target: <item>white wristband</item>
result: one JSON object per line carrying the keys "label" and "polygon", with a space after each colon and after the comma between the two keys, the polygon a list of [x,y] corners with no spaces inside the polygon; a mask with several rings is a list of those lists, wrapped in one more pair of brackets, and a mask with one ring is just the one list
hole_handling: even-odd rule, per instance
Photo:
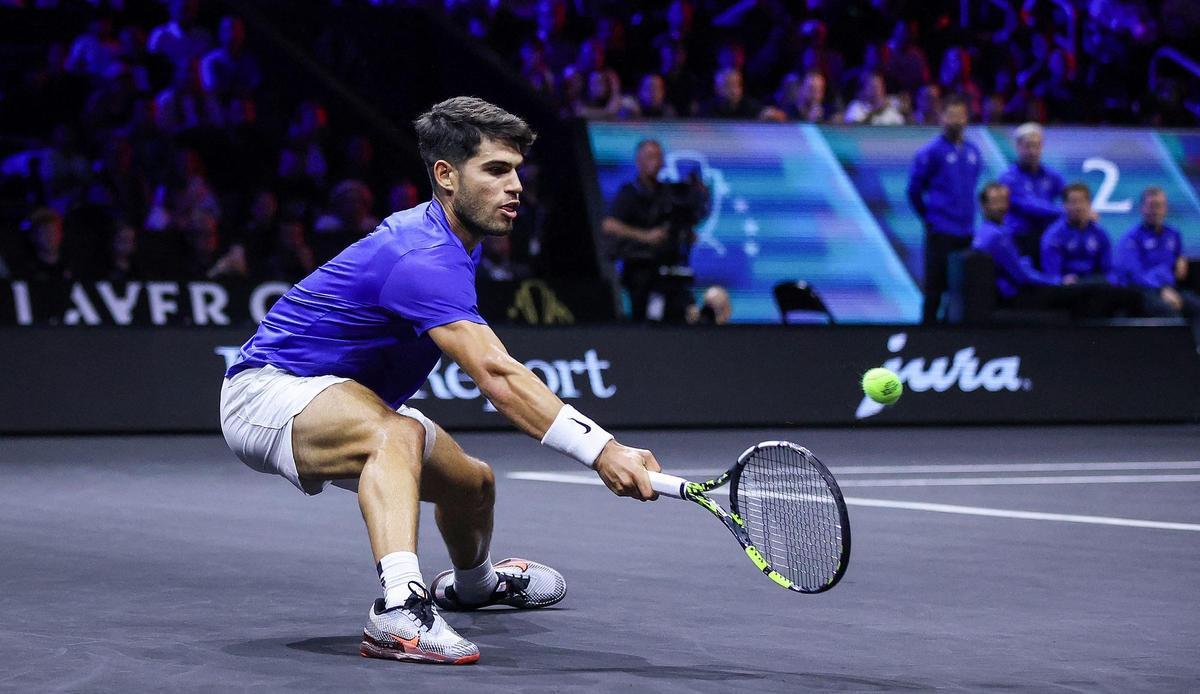
{"label": "white wristband", "polygon": [[564,405],[558,413],[554,421],[540,442],[556,451],[573,458],[585,466],[592,467],[608,441],[615,437],[570,405]]}

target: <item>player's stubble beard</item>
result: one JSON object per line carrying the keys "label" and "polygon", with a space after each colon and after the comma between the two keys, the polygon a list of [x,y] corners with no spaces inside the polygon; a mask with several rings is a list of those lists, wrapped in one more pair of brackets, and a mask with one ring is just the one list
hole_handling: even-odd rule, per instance
{"label": "player's stubble beard", "polygon": [[489,222],[488,210],[491,206],[484,194],[471,191],[464,187],[459,194],[451,198],[451,205],[455,215],[471,235],[480,238],[487,236],[507,236],[512,230],[511,222]]}

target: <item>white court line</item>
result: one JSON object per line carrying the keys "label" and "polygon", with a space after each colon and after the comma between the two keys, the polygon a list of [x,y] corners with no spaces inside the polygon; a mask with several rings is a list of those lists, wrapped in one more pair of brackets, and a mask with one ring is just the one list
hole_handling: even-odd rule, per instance
{"label": "white court line", "polygon": [[[1185,470],[1200,469],[1200,461],[1160,461],[1156,462],[1088,462],[1066,463],[1020,463],[920,465],[885,465],[839,466],[829,468],[839,477],[849,475],[888,474],[966,473],[981,472],[1098,472],[1118,470]],[[721,473],[711,468],[673,469],[670,473],[682,476],[694,475],[707,477]]]}
{"label": "white court line", "polygon": [[845,497],[847,505],[924,511],[1007,518],[1082,523],[1143,528],[1200,531],[1200,524],[1153,521],[1111,517],[1048,513],[918,502],[909,502],[892,500]]}
{"label": "white court line", "polygon": [[1088,475],[1066,476],[1008,477],[917,478],[889,479],[861,479],[839,480],[838,485],[844,487],[900,487],[1034,485],[1106,484],[1135,483],[1200,482],[1200,474],[1167,474],[1163,475]]}
{"label": "white court line", "polygon": [[[851,497],[845,497],[846,505],[882,508],[886,508],[993,517],[1093,524],[1129,527],[1193,531],[1200,531],[1200,524],[1153,521],[1113,517],[1060,514],[919,502]],[[510,479],[599,486],[604,485],[598,477],[567,473],[541,472],[513,472],[506,475]],[[728,494],[728,487],[723,487],[712,492],[718,494]]]}
{"label": "white court line", "polygon": [[[994,477],[908,478],[868,479],[842,479],[837,483],[844,488],[864,487],[869,488],[959,486],[965,487],[982,486],[1064,485],[1083,484],[1113,484],[1187,482],[1200,482],[1200,474],[1183,474],[1135,475],[1086,475],[1062,476]],[[512,472],[508,476],[513,479],[581,484],[603,484],[597,477],[573,473]],[[727,494],[725,486],[714,492]]]}

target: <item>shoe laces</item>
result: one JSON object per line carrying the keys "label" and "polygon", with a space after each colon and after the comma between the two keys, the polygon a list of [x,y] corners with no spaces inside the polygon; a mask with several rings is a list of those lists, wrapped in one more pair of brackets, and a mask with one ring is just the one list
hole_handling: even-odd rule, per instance
{"label": "shoe laces", "polygon": [[530,578],[519,574],[509,573],[498,569],[497,574],[505,583],[505,593],[513,595],[522,598],[527,598],[526,590],[531,582]]}
{"label": "shoe laces", "polygon": [[404,601],[402,608],[414,616],[426,630],[432,630],[437,614],[435,606],[431,595],[426,587],[417,581],[410,581],[407,585],[412,594]]}

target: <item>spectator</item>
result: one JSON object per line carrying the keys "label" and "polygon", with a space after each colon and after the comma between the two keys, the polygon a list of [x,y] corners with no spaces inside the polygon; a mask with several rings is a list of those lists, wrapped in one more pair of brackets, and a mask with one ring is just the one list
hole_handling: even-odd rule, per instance
{"label": "spectator", "polygon": [[244,21],[238,16],[227,16],[222,18],[219,30],[219,46],[204,55],[200,65],[201,80],[204,91],[225,102],[234,97],[245,97],[254,93],[261,81],[261,74],[256,56],[245,48],[246,36]]}
{"label": "spectator", "polygon": [[1097,223],[1091,207],[1090,191],[1084,183],[1073,183],[1063,188],[1066,214],[1048,227],[1041,239],[1041,265],[1046,272],[1069,281],[1109,282],[1112,267],[1111,246],[1108,235]]}
{"label": "spectator", "polygon": [[1051,115],[1051,120],[1062,122],[1073,122],[1078,120],[1080,115],[1080,105],[1074,83],[1075,77],[1075,63],[1073,55],[1064,49],[1059,48],[1051,52],[1047,60],[1046,77],[1032,89],[1033,94],[1042,101],[1047,113]]}
{"label": "spectator", "polygon": [[714,80],[714,96],[701,111],[701,115],[711,118],[750,119],[758,118],[763,110],[757,101],[745,95],[741,72],[733,68],[726,68],[716,73]]}
{"label": "spectator", "polygon": [[89,22],[87,31],[74,40],[64,66],[68,71],[87,75],[96,78],[106,74],[110,68],[116,63],[120,45],[114,35],[112,17],[103,15],[94,18]]}
{"label": "spectator", "polygon": [[88,203],[106,208],[109,216],[116,219],[135,220],[140,223],[147,213],[150,196],[149,183],[135,165],[134,150],[127,138],[115,137],[105,145],[104,159],[96,164],[96,174],[87,196]]}
{"label": "spectator", "polygon": [[547,62],[545,45],[538,40],[532,39],[524,42],[520,47],[521,70],[522,77],[532,87],[535,92],[547,97],[553,96],[557,88],[557,80],[554,72]]}
{"label": "spectator", "polygon": [[135,166],[152,184],[167,179],[173,166],[174,143],[170,134],[161,128],[156,112],[155,100],[144,98],[134,103],[130,121],[115,134],[130,142],[133,147]]}
{"label": "spectator", "polygon": [[1044,132],[1040,124],[1029,122],[1016,129],[1014,138],[1017,160],[998,179],[1010,189],[1012,198],[1012,211],[1009,218],[1016,242],[1023,255],[1031,257],[1035,264],[1039,264],[1041,238],[1047,227],[1062,215],[1062,208],[1056,201],[1062,197],[1065,185],[1062,176],[1057,172],[1043,165],[1041,160],[1044,140]]}
{"label": "spectator", "polygon": [[[387,203],[387,210],[389,214],[396,211],[408,209],[417,205],[420,200],[420,193],[417,187],[411,180],[405,178],[394,181],[388,188]],[[517,220],[527,213],[523,209]],[[522,206],[526,204],[523,199]]]}
{"label": "spectator", "polygon": [[267,266],[273,247],[277,240],[277,225],[279,205],[277,196],[271,190],[259,190],[254,194],[249,210],[249,217],[239,234],[235,235],[226,252],[217,263],[218,274],[246,278],[262,279],[268,275]]}
{"label": "spectator", "polygon": [[916,92],[916,96],[912,119],[914,124],[931,125],[939,124],[941,120],[942,102],[940,87],[934,82],[923,86]]}
{"label": "spectator", "polygon": [[598,69],[588,73],[585,94],[582,100],[576,102],[572,109],[575,116],[591,120],[603,120],[612,119],[617,116],[621,106],[621,98],[620,83],[616,73],[610,70]]}
{"label": "spectator", "polygon": [[851,102],[845,111],[845,122],[874,125],[902,125],[905,121],[896,99],[886,94],[884,79],[880,73],[867,73],[862,76],[858,98]]}
{"label": "spectator", "polygon": [[652,118],[675,118],[677,114],[673,106],[666,101],[665,83],[661,76],[650,72],[644,76],[640,82],[637,97],[629,110],[631,117]]}
{"label": "spectator", "polygon": [[516,278],[516,273],[512,261],[512,240],[510,235],[504,236],[493,236],[485,238],[482,244],[483,248],[480,261],[480,267],[489,279],[496,281],[510,281]]}
{"label": "spectator", "polygon": [[698,110],[698,103],[700,91],[699,80],[688,66],[688,54],[684,43],[675,41],[667,41],[660,46],[660,73],[663,77],[666,96],[666,100],[680,117],[693,116]]}
{"label": "spectator", "polygon": [[151,56],[147,49],[147,35],[141,27],[136,25],[129,25],[121,28],[118,34],[118,48],[117,59],[129,69],[138,94],[145,94],[151,92],[151,85],[157,81],[169,79],[169,72]]}
{"label": "spectator", "polygon": [[802,54],[800,69],[806,73],[814,71],[821,73],[830,84],[841,84],[845,63],[843,56],[839,51],[832,49],[828,46],[828,29],[824,22],[817,19],[809,19],[801,24],[800,32],[807,45]]}
{"label": "spectator", "polygon": [[279,223],[277,249],[266,262],[266,278],[295,283],[312,272],[317,265],[314,252],[309,246],[306,240],[304,224],[299,219],[291,218]]}
{"label": "spectator", "polygon": [[81,120],[85,130],[101,141],[107,133],[125,126],[132,118],[139,94],[134,75],[130,67],[122,62],[113,62],[105,73],[96,79],[96,87],[89,97],[81,115]]}
{"label": "spectator", "polygon": [[970,53],[966,49],[959,47],[951,47],[945,52],[939,75],[939,81],[943,95],[958,94],[966,101],[971,115],[977,116],[982,110],[982,91],[974,79],[972,71],[972,62]]}
{"label": "spectator", "polygon": [[144,227],[149,231],[183,230],[190,224],[194,225],[194,212],[201,208],[219,220],[221,210],[216,194],[208,180],[203,161],[195,150],[185,147],[177,153],[175,159],[175,169],[168,181],[157,187]]}
{"label": "spectator", "polygon": [[184,223],[184,235],[187,242],[188,254],[185,261],[185,276],[190,279],[206,279],[225,278],[238,275],[239,271],[227,263],[218,263],[220,246],[219,225],[218,217],[208,208],[200,207],[193,209]]}
{"label": "spectator", "polygon": [[71,280],[74,273],[65,263],[61,253],[63,238],[63,216],[54,210],[49,208],[40,208],[33,212],[25,224],[32,253],[27,266],[16,276],[20,279],[38,282]]}
{"label": "spectator", "polygon": [[169,0],[168,5],[170,20],[156,27],[151,32],[146,45],[150,53],[164,56],[170,63],[177,74],[188,71],[193,61],[201,59],[211,46],[212,42],[209,32],[196,24],[198,13],[199,0]]}
{"label": "spectator", "polygon": [[570,61],[574,51],[567,33],[568,7],[567,0],[546,0],[537,4],[536,15],[536,28],[535,35],[540,44],[544,47],[546,61],[550,69],[556,73],[561,72]]}
{"label": "spectator", "polygon": [[1144,189],[1141,198],[1142,223],[1127,232],[1118,243],[1114,260],[1115,275],[1118,283],[1141,292],[1147,315],[1168,317],[1181,315],[1189,317],[1200,345],[1200,297],[1190,291],[1177,289],[1176,284],[1186,279],[1188,263],[1182,252],[1182,240],[1179,231],[1165,223],[1168,207],[1165,191],[1155,185]]}
{"label": "spectator", "polygon": [[339,180],[352,179],[363,181],[374,191],[382,188],[384,176],[377,158],[374,145],[370,138],[364,135],[356,134],[347,139],[343,147],[342,161],[340,163]]}
{"label": "spectator", "polygon": [[49,147],[40,157],[40,166],[39,171],[43,188],[42,195],[48,206],[62,214],[70,213],[81,203],[91,182],[90,163],[79,147],[76,131],[65,123],[54,126]]}
{"label": "spectator", "polygon": [[344,180],[337,184],[330,194],[328,211],[317,219],[314,225],[313,249],[318,264],[323,264],[350,244],[374,230],[381,221],[373,215],[374,197],[369,187],[360,180]]}
{"label": "spectator", "polygon": [[981,115],[981,121],[986,124],[995,125],[1003,123],[1007,121],[1006,113],[1007,105],[1002,94],[997,93],[987,96],[984,100],[983,111]]}
{"label": "spectator", "polygon": [[176,136],[183,132],[204,128],[218,128],[224,124],[224,116],[219,102],[214,96],[204,91],[201,81],[199,60],[192,60],[178,72],[172,85],[162,90],[155,98],[155,112],[159,127],[165,132]]}
{"label": "spectator", "polygon": [[807,72],[802,79],[798,73],[790,73],[784,77],[776,96],[776,104],[783,112],[787,119],[813,123],[824,123],[830,118],[825,102],[826,85],[824,76],[817,72]]}
{"label": "spectator", "polygon": [[694,304],[688,307],[687,323],[695,325],[725,325],[729,323],[733,312],[732,305],[728,291],[720,285],[712,285],[706,289],[700,306],[698,307]]}
{"label": "spectator", "polygon": [[974,144],[964,139],[965,128],[968,122],[967,104],[959,95],[950,95],[944,100],[942,116],[943,133],[917,152],[907,187],[907,195],[913,209],[922,220],[925,228],[925,262],[923,324],[938,323],[942,296],[947,288],[947,261],[949,253],[970,247],[975,217],[975,189],[979,179],[982,163],[980,152]]}
{"label": "spectator", "polygon": [[109,246],[110,256],[109,268],[104,278],[111,282],[125,282],[143,279],[144,275],[137,257],[138,243],[138,233],[136,227],[129,224],[118,224],[114,229]]}
{"label": "spectator", "polygon": [[914,94],[931,82],[930,72],[926,55],[917,42],[919,34],[919,23],[912,20],[903,20],[896,23],[887,47],[889,56],[883,66],[885,79],[892,89],[903,93]]}
{"label": "spectator", "polygon": [[312,200],[318,197],[324,188],[329,168],[324,146],[325,133],[328,126],[328,116],[324,106],[317,102],[309,100],[300,104],[289,127],[287,139],[279,155],[278,175],[284,199]]}

